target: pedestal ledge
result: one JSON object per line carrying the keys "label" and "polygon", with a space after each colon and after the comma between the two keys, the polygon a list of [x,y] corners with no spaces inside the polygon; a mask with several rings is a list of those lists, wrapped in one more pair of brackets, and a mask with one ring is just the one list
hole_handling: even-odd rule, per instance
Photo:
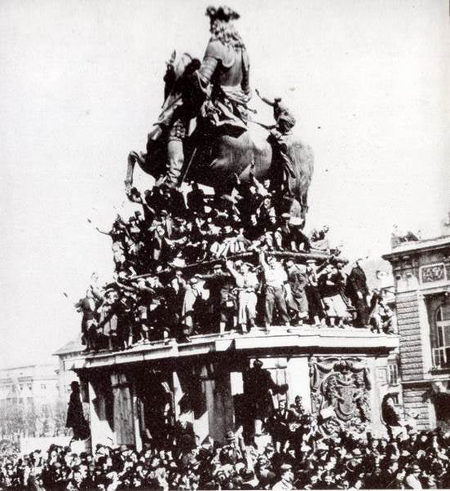
{"label": "pedestal ledge", "polygon": [[272,356],[303,354],[314,352],[324,353],[328,352],[350,351],[361,354],[378,352],[387,353],[397,348],[399,343],[399,338],[395,335],[376,334],[364,329],[348,328],[344,329],[334,328],[319,328],[308,326],[293,328],[282,326],[273,326],[267,331],[261,329],[255,330],[247,334],[227,333],[221,336],[217,333],[193,336],[190,343],[176,343],[175,340],[155,342],[151,344],[137,345],[127,350],[112,352],[105,351],[97,353],[88,353],[74,360],[73,370],[81,370],[127,364],[133,364],[145,362],[158,362],[166,360],[186,359],[190,357],[226,356],[233,353],[258,351],[260,356],[266,353]]}

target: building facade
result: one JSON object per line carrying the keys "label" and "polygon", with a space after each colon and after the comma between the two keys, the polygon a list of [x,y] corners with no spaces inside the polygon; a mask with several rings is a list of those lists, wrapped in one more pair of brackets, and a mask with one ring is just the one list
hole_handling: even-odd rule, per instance
{"label": "building facade", "polygon": [[6,368],[0,370],[0,431],[5,438],[12,435],[21,436],[40,436],[46,433],[54,433],[55,420],[59,402],[58,383],[55,364],[34,364],[17,367]]}
{"label": "building facade", "polygon": [[383,257],[392,264],[394,278],[398,329],[400,340],[400,370],[405,413],[417,418],[419,430],[448,425],[449,420],[447,395],[450,379],[450,234],[435,239],[401,242],[393,245],[392,251]]}

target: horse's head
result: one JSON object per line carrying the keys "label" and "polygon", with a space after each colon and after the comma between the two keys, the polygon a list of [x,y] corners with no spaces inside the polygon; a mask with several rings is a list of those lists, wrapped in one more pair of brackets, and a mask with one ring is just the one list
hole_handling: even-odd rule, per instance
{"label": "horse's head", "polygon": [[188,53],[177,54],[175,49],[166,63],[167,67],[164,79],[165,85],[165,99],[171,94],[179,92],[179,83],[183,78],[187,77],[200,67],[200,63],[199,59],[193,57]]}

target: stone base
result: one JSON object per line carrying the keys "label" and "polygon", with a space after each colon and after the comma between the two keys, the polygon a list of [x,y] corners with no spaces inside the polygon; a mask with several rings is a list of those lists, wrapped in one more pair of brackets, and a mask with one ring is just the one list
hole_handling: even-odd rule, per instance
{"label": "stone base", "polygon": [[[369,420],[367,427],[375,435],[385,434],[385,428],[381,418],[381,402],[385,394],[394,390],[389,385],[388,357],[396,349],[398,341],[395,336],[377,335],[364,330],[316,329],[309,326],[290,328],[275,326],[268,333],[257,330],[245,335],[236,334],[197,336],[189,343],[178,345],[143,345],[124,352],[90,355],[75,362],[80,377],[89,382],[90,414],[92,444],[105,443],[112,446],[126,444],[139,448],[168,421],[184,421],[185,427],[195,434],[197,444],[208,438],[221,444],[225,442],[225,434],[242,425],[247,439],[253,437],[254,425],[249,421],[252,405],[246,392],[247,374],[255,359],[260,359],[275,384],[289,387],[288,392],[273,393],[273,407],[277,407],[280,400],[285,400],[289,408],[296,396],[300,396],[306,413],[317,413],[340,400],[348,401],[340,406],[328,408],[340,418],[352,410],[356,418],[363,411]],[[328,377],[335,377],[340,396],[327,398],[321,384],[327,384]],[[262,435],[256,439],[258,445],[265,446],[270,440],[270,436]],[[149,421],[156,419],[160,423],[149,430]],[[335,388],[330,378],[330,391]],[[360,401],[361,407],[355,405],[354,400]],[[352,364],[350,369],[345,369],[346,363]]]}

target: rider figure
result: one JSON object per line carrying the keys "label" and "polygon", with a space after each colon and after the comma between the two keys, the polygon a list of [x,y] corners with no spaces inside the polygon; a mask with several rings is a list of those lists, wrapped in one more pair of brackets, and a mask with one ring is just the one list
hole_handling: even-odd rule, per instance
{"label": "rider figure", "polygon": [[273,101],[260,95],[259,91],[255,89],[256,94],[260,97],[261,100],[273,108],[273,113],[276,124],[267,128],[271,130],[268,140],[273,146],[280,160],[283,172],[282,182],[281,184],[287,194],[291,194],[290,183],[290,178],[295,179],[294,166],[292,161],[288,153],[289,140],[292,133],[292,128],[296,125],[296,120],[286,105],[283,103],[281,98],[275,98]]}
{"label": "rider figure", "polygon": [[[198,117],[197,126],[209,133],[239,135],[247,129],[247,104],[250,98],[249,75],[249,58],[244,44],[232,21],[239,18],[239,14],[226,6],[216,8],[208,7],[206,14],[210,19],[210,28],[211,36],[202,62],[186,53],[177,58],[175,51],[167,63],[167,69],[164,79],[165,85],[164,102],[160,116],[148,136],[147,154],[153,154],[152,150],[159,149],[163,141],[167,146],[167,166],[162,178],[156,183],[174,187],[179,184],[181,172],[184,164],[184,142],[189,133],[189,123],[192,118]],[[144,162],[145,156],[132,151],[129,156],[129,167],[137,161]],[[127,176],[126,185],[131,187],[131,181]]]}
{"label": "rider figure", "polygon": [[194,80],[198,95],[203,103],[200,110],[201,116],[205,118],[209,124],[218,129],[220,134],[231,133],[238,135],[245,131],[247,126],[247,104],[251,97],[249,81],[249,59],[244,42],[232,22],[240,17],[238,13],[226,6],[217,7],[207,7],[206,15],[210,17],[210,27],[211,37],[208,43],[203,60]]}

